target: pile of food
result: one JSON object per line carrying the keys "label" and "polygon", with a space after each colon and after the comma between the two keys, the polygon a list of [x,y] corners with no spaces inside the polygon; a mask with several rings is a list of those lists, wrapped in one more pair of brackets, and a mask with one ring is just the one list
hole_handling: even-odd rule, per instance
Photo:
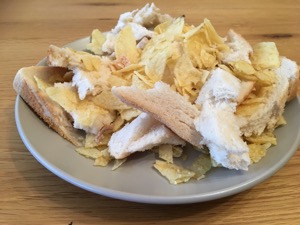
{"label": "pile of food", "polygon": [[[212,167],[222,167],[239,170],[247,170],[252,163],[257,163],[276,142],[274,131],[278,126],[287,124],[282,116],[286,102],[293,99],[296,95],[299,78],[299,68],[295,62],[280,55],[274,42],[262,42],[251,46],[242,36],[230,29],[224,38],[218,34],[207,18],[198,26],[187,24],[184,17],[174,18],[161,12],[154,4],[148,4],[141,9],[122,14],[116,26],[110,32],[93,31],[85,51],[77,51],[66,47],[62,48],[51,45],[48,51],[47,66],[36,66],[23,68],[18,71],[14,81],[14,87],[17,92],[39,116],[54,130],[76,146],[76,152],[94,160],[95,166],[106,166],[112,164],[112,169],[116,169],[126,161],[133,153],[146,151],[154,153],[157,159],[152,165],[173,184],[202,179]],[[199,153],[191,165],[183,167],[179,162],[186,160],[185,147],[190,145]]]}

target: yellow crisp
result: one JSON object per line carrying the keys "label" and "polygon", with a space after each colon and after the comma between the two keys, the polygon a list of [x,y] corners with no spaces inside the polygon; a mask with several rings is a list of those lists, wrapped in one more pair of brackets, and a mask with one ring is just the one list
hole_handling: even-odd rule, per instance
{"label": "yellow crisp", "polygon": [[102,91],[101,93],[97,95],[92,97],[91,99],[94,104],[108,110],[119,110],[130,109],[130,107],[124,103],[114,95],[113,95],[111,91]]}
{"label": "yellow crisp", "polygon": [[75,88],[71,87],[71,85],[65,85],[64,84],[54,87],[48,87],[46,90],[47,95],[53,100],[57,102],[60,105],[67,111],[70,112],[74,109],[75,109],[77,104],[79,104],[79,100],[80,101]]}
{"label": "yellow crisp", "polygon": [[106,39],[105,35],[100,31],[98,29],[94,29],[92,32],[91,37],[91,41],[88,45],[87,43],[87,49],[93,53],[97,55],[101,55],[103,53],[102,50],[102,46]]}
{"label": "yellow crisp", "polygon": [[252,63],[254,67],[258,70],[267,69],[277,68],[280,66],[280,62],[279,53],[277,49],[276,44],[273,42],[262,42],[253,46],[253,54],[251,58]]}
{"label": "yellow crisp", "polygon": [[77,152],[82,155],[88,158],[95,159],[101,156],[101,151],[96,148],[91,148],[79,147],[81,148],[76,148],[76,152]]}
{"label": "yellow crisp", "polygon": [[159,158],[163,159],[164,160],[169,163],[173,163],[173,154],[172,145],[168,144],[163,144],[158,147],[159,154]]}
{"label": "yellow crisp", "polygon": [[258,82],[261,86],[269,86],[275,83],[277,78],[277,76],[274,72],[274,71],[269,70],[265,69],[266,70],[261,70],[256,72],[255,74],[256,78],[257,76]]}
{"label": "yellow crisp", "polygon": [[174,68],[174,76],[175,74],[174,82],[177,90],[180,94],[185,95],[189,98],[191,102],[195,101],[201,88],[203,84],[203,80],[202,71],[199,70],[194,67],[190,59],[187,54],[183,54],[178,60]]}
{"label": "yellow crisp", "polygon": [[287,123],[287,122],[283,116],[280,116],[275,126],[277,127],[282,125],[286,125]]}
{"label": "yellow crisp", "polygon": [[122,119],[126,121],[129,121],[141,114],[141,111],[135,108],[130,108],[128,109],[120,110],[119,112]]}
{"label": "yellow crisp", "polygon": [[261,135],[253,135],[249,137],[246,137],[244,138],[247,142],[257,144],[264,144],[269,143],[273,145],[276,145],[277,143],[276,137],[273,132],[268,131],[264,131]]}
{"label": "yellow crisp", "polygon": [[267,150],[271,145],[271,143],[267,143],[265,144],[250,144],[248,145],[249,149],[249,155],[251,162],[252,163],[256,163],[260,161],[266,154]]}
{"label": "yellow crisp", "polygon": [[237,106],[236,111],[236,115],[243,116],[250,116],[258,110],[264,103],[260,102],[255,102],[251,104],[243,104],[243,103]]}
{"label": "yellow crisp", "polygon": [[114,163],[112,167],[112,170],[116,170],[117,169],[127,161],[127,158],[123,158],[125,159],[116,159],[115,158]]}
{"label": "yellow crisp", "polygon": [[218,61],[217,62],[218,51],[224,51],[228,50],[228,46],[224,42],[224,41],[217,33],[208,19],[205,19],[203,23],[197,27],[190,30],[184,34],[185,42],[185,48],[191,59],[193,63],[193,65],[203,69],[213,69],[217,65]]}
{"label": "yellow crisp", "polygon": [[108,148],[105,148],[107,149],[101,151],[99,156],[95,159],[94,165],[97,166],[107,166],[109,162],[113,159],[110,155],[108,151]]}
{"label": "yellow crisp", "polygon": [[233,62],[229,64],[229,66],[233,72],[233,74],[239,78],[239,79],[249,81],[256,81],[257,79],[258,78],[254,75],[256,72],[252,65],[245,61],[236,61],[238,62]]}
{"label": "yellow crisp", "polygon": [[111,112],[99,106],[98,106],[88,99],[80,100],[75,89],[68,84],[61,84],[54,87],[50,87],[46,89],[46,93],[52,100],[56,102],[62,107],[69,113],[73,116],[74,121],[78,124],[83,128],[97,127],[100,129],[102,125],[104,119],[108,121],[112,121],[115,117],[114,112]]}
{"label": "yellow crisp", "polygon": [[118,59],[125,56],[126,57],[127,57],[131,64],[134,64],[138,62],[139,61],[140,55],[138,48],[136,46],[136,41],[134,37],[134,35],[130,26],[127,26],[121,30],[118,35],[115,44],[115,50],[116,58]]}
{"label": "yellow crisp", "polygon": [[181,146],[172,146],[173,153],[173,157],[178,158],[182,156],[183,152],[183,147]]}
{"label": "yellow crisp", "polygon": [[177,165],[168,163],[164,161],[158,160],[157,159],[154,165],[153,165],[155,169],[157,169],[162,175],[168,179],[171,184],[176,184],[183,183],[188,181],[195,176],[195,173],[194,172]]}
{"label": "yellow crisp", "polygon": [[195,176],[194,177],[198,180],[204,178],[205,174],[212,168],[212,164],[210,156],[207,154],[203,154],[201,155],[195,159],[190,169],[194,172],[195,172]]}

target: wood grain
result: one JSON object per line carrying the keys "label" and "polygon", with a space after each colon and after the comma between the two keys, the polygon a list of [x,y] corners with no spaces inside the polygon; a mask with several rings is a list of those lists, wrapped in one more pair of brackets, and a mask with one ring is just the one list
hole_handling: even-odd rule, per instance
{"label": "wood grain", "polygon": [[[245,192],[229,197],[209,202],[187,205],[151,205],[127,202],[108,198],[84,191],[60,179],[48,171],[35,160],[22,143],[16,128],[14,118],[14,107],[16,94],[12,88],[12,81],[17,70],[22,67],[34,65],[46,55],[47,48],[51,44],[61,46],[72,41],[89,35],[94,28],[98,28],[104,31],[112,28],[116,22],[120,13],[142,7],[147,1],[127,1],[115,0],[111,1],[81,0],[24,1],[2,0],[0,4],[0,59],[1,77],[0,88],[1,92],[0,101],[0,224],[71,224],[75,225],[84,224],[240,224],[300,224],[300,153],[299,149],[284,167],[268,180]],[[210,19],[219,33],[223,36],[229,28],[233,28],[252,43],[263,41],[275,41],[281,54],[300,62],[300,1],[292,0],[281,1],[277,0],[228,1],[214,0],[205,0],[201,1],[191,0],[180,1],[176,0],[170,2],[159,0],[155,3],[164,11],[174,16],[185,15],[188,23],[193,24],[198,24],[206,17]]]}

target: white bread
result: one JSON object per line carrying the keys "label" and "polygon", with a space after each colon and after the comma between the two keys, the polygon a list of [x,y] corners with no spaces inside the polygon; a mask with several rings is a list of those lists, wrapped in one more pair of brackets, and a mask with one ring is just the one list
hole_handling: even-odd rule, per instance
{"label": "white bread", "polygon": [[76,146],[83,146],[84,143],[85,133],[73,127],[72,122],[69,115],[55,102],[50,99],[45,92],[39,89],[35,80],[34,77],[40,78],[44,80],[50,80],[54,77],[63,77],[69,69],[56,67],[35,66],[22,68],[18,71],[14,79],[13,85],[15,90],[40,118],[44,121],[55,131],[60,135],[72,143]]}
{"label": "white bread", "polygon": [[201,105],[200,115],[195,119],[194,123],[197,130],[202,134],[203,138],[202,144],[208,145],[211,157],[216,164],[231,169],[237,169],[247,170],[250,163],[249,152],[248,146],[241,138],[242,134],[240,130],[239,125],[235,113],[238,100],[243,87],[241,81],[233,75],[219,68],[212,72],[212,75],[202,88],[195,103]]}
{"label": "white bread", "polygon": [[280,57],[281,62],[281,66],[277,69],[274,71],[278,74],[280,74],[287,77],[289,82],[288,94],[287,101],[289,101],[293,99],[297,94],[297,92],[299,84],[299,67],[296,62],[293,61],[285,57]]}
{"label": "white bread", "polygon": [[279,69],[275,70],[276,79],[275,83],[272,88],[265,97],[265,104],[263,104],[254,112],[249,116],[242,116],[238,115],[239,121],[241,128],[242,133],[246,136],[256,135],[260,135],[265,129],[272,129],[275,125],[280,117],[283,113],[286,101],[287,101],[290,83],[285,69],[282,67],[285,67],[285,63],[282,63]]}
{"label": "white bread", "polygon": [[216,101],[228,101],[228,104],[230,104],[230,100],[234,99],[236,101],[239,97],[241,89],[241,81],[237,78],[233,77],[230,73],[220,68],[216,68],[218,69],[213,70],[211,76],[201,89],[197,98],[196,103],[200,105],[205,101],[208,99],[212,99]]}
{"label": "white bread", "polygon": [[230,29],[227,34],[225,43],[229,46],[230,50],[221,54],[221,60],[223,63],[227,63],[239,61],[245,61],[251,64],[250,57],[250,56],[253,52],[253,50],[251,46],[241,35],[236,33],[234,30]]}
{"label": "white bread", "polygon": [[88,94],[94,95],[98,94],[103,90],[109,90],[109,84],[108,80],[111,73],[110,66],[110,61],[108,58],[90,54],[83,52],[77,52],[68,48],[60,48],[54,45],[50,45],[48,51],[48,55],[47,62],[49,66],[65,67],[73,71],[74,75],[72,81],[73,86],[77,87],[79,97],[82,101]]}
{"label": "white bread", "polygon": [[127,124],[120,130],[114,133],[113,134],[108,144],[110,153],[114,158],[118,159],[122,159],[135,152],[141,152],[162,144],[185,145],[185,142],[174,133],[162,124],[147,113],[142,113],[131,122]]}
{"label": "white bread", "polygon": [[122,101],[127,104],[140,110],[148,113],[156,119],[164,124],[180,137],[195,146],[201,149],[202,145],[200,144],[202,137],[198,131],[195,128],[193,121],[199,114],[199,110],[187,100],[187,99],[171,89],[170,86],[165,83],[161,82],[157,82],[154,87],[154,88],[146,90],[141,90],[133,86],[127,87],[113,87],[112,92]]}

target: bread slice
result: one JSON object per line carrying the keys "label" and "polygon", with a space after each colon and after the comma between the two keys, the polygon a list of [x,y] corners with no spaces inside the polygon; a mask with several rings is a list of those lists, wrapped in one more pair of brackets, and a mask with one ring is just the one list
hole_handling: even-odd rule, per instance
{"label": "bread slice", "polygon": [[39,88],[35,78],[39,78],[45,81],[51,82],[55,82],[55,79],[62,80],[64,75],[69,71],[65,68],[56,67],[38,66],[31,66],[22,68],[18,71],[14,79],[13,86],[15,90],[22,98],[33,110],[46,124],[60,135],[75,145],[79,147],[84,145],[85,132],[74,128],[71,120],[69,115],[63,110],[63,108],[49,98],[45,92]]}
{"label": "bread slice", "polygon": [[118,159],[122,159],[135,152],[140,152],[148,150],[156,146],[163,144],[181,145],[185,145],[185,141],[184,141],[174,133],[161,123],[148,114],[146,113],[142,113],[131,122],[127,124],[120,130],[114,133],[113,134],[108,144],[110,153],[114,158]]}
{"label": "bread slice", "polygon": [[193,121],[199,115],[199,111],[196,106],[192,105],[187,99],[171,89],[170,86],[163,82],[157,82],[153,89],[143,90],[137,88],[133,86],[129,86],[113,87],[112,92],[122,101],[127,104],[140,110],[148,113],[158,120],[164,124],[180,137],[195,146],[201,149],[202,145],[199,143],[202,141],[202,137],[198,131],[195,128]]}
{"label": "bread slice", "polygon": [[216,164],[217,165],[221,165],[226,168],[247,170],[250,163],[249,150],[246,143],[241,138],[242,134],[236,117],[235,115],[236,107],[240,98],[240,93],[243,93],[243,82],[228,72],[219,68],[213,71],[211,76],[202,88],[195,103],[201,105],[201,111],[199,117],[196,118],[194,122],[196,129],[203,135],[203,144],[207,145],[209,149],[211,157]]}

